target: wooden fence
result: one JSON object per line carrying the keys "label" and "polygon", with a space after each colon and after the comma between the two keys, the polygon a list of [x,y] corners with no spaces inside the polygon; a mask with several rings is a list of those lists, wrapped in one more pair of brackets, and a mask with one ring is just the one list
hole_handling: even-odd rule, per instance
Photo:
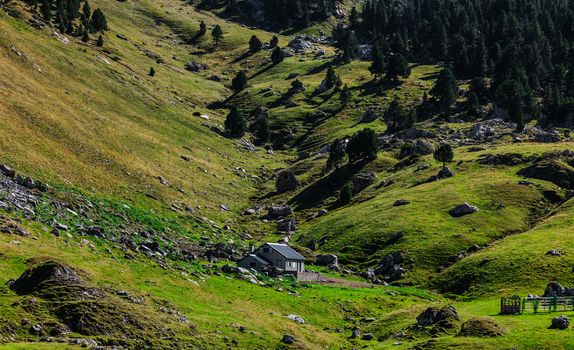
{"label": "wooden fence", "polygon": [[307,282],[320,282],[324,280],[323,276],[319,273],[315,272],[306,271],[304,272],[297,272],[296,276],[298,281]]}
{"label": "wooden fence", "polygon": [[532,313],[536,314],[544,312],[551,313],[549,312],[568,311],[574,311],[574,297],[531,297],[521,298],[517,296],[505,297],[501,298],[501,307],[500,314],[517,314]]}

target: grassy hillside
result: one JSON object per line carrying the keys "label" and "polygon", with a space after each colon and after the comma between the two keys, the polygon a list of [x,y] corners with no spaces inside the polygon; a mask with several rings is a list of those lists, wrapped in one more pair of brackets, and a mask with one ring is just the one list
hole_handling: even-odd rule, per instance
{"label": "grassy hillside", "polygon": [[[419,103],[435,81],[440,66],[411,64],[411,76],[397,83],[386,82],[382,93],[368,71],[368,61],[331,65],[354,95],[348,106],[342,106],[338,89],[316,94],[336,52],[333,48],[318,44],[306,54],[298,54],[275,66],[269,60],[270,50],[248,53],[249,38],[255,34],[266,43],[274,34],[241,26],[177,0],[137,1],[93,0],[90,5],[103,10],[110,26],[103,48],[70,37],[68,42],[50,28],[34,29],[28,22],[32,12],[16,0],[0,11],[0,161],[51,186],[49,193],[7,191],[0,204],[15,193],[27,195],[34,212],[0,210],[0,349],[76,349],[76,344],[36,342],[63,322],[62,308],[110,327],[99,333],[73,331],[65,338],[94,339],[100,344],[135,348],[343,349],[570,348],[571,332],[546,329],[555,314],[498,316],[499,296],[542,292],[547,281],[554,278],[567,285],[574,281],[571,256],[574,203],[567,191],[551,181],[524,178],[517,173],[545,154],[574,148],[572,141],[553,143],[513,142],[513,134],[482,144],[479,150],[459,139],[452,165],[455,177],[427,182],[440,168],[431,155],[399,160],[399,149],[380,151],[375,161],[346,164],[331,173],[325,170],[326,156],[315,153],[335,139],[348,137],[368,126],[381,134],[387,127],[380,118],[370,123],[359,123],[367,107],[383,111],[396,96],[407,108]],[[277,240],[276,223],[263,218],[264,209],[251,216],[243,215],[246,208],[262,209],[273,202],[293,205],[298,228],[292,240],[298,248],[317,240],[319,253],[338,254],[343,274],[312,266],[331,277],[346,278],[335,283],[306,285],[261,275],[255,284],[222,266],[231,262],[203,260],[178,254],[186,244],[206,250],[221,242],[237,248],[247,247],[248,238]],[[255,141],[249,133],[242,142],[222,135],[227,103],[235,103],[253,124],[251,112],[263,106],[268,112],[276,150],[247,150],[243,141]],[[34,294],[17,294],[10,286],[24,271],[50,260],[76,269],[81,282]],[[357,273],[376,266],[386,254],[398,251],[404,255],[406,276],[391,286],[369,285]],[[437,331],[416,326],[416,317],[429,306],[453,305],[461,315],[453,330]],[[504,329],[504,335],[490,338],[459,335],[460,324],[474,317],[489,317]],[[417,128],[438,133],[435,144],[473,126],[467,122],[449,122],[424,115]],[[339,189],[361,170],[375,173],[378,179],[344,206],[338,201]],[[275,172],[290,167],[301,183],[295,191],[275,194]],[[523,160],[513,165],[491,165],[481,162],[487,155],[519,154]],[[233,95],[230,80],[242,69],[250,77],[247,90]],[[464,201],[477,206],[480,212],[457,219],[448,211]],[[106,231],[105,239],[87,235],[84,227],[98,224]],[[223,27],[224,40],[217,46],[209,34],[216,23]],[[208,25],[207,35],[191,44],[185,41],[196,34],[201,20]],[[350,338],[354,328],[373,335],[371,341]],[[207,68],[195,74],[185,69],[187,62],[206,64]],[[331,29],[334,19],[305,30],[312,33]],[[300,79],[306,90],[293,94],[288,92],[294,79]],[[141,242],[158,243],[160,250],[150,255]],[[25,238],[11,233],[15,224],[31,233]],[[478,250],[453,261],[453,257],[477,244]],[[293,346],[280,343],[286,333],[296,337]],[[76,297],[76,287],[100,297]],[[285,316],[300,315],[306,322],[298,325]],[[42,335],[30,329],[36,323],[44,326]],[[560,257],[545,255],[550,248],[562,252]],[[398,198],[410,201],[407,206],[393,206]],[[280,46],[286,46],[291,38],[280,35]],[[309,158],[296,160],[300,152],[309,152]],[[53,230],[65,222],[71,229]]]}

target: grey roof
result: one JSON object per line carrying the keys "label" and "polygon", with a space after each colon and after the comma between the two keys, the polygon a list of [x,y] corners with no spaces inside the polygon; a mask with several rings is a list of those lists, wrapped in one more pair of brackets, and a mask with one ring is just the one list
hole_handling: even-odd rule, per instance
{"label": "grey roof", "polygon": [[241,259],[240,261],[244,260],[248,258],[251,258],[255,260],[264,265],[268,265],[271,263],[264,258],[259,256],[258,256],[254,254],[249,254]]}
{"label": "grey roof", "polygon": [[287,259],[294,260],[306,260],[304,256],[303,256],[292,248],[285,244],[273,243],[265,243],[268,245],[278,252],[280,254]]}

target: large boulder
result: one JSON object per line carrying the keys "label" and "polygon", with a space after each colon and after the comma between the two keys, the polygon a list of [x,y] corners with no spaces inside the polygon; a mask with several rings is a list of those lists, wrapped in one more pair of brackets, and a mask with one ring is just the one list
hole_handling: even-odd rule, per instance
{"label": "large boulder", "polygon": [[196,73],[209,68],[207,65],[201,63],[195,62],[188,62],[185,66],[186,70]]}
{"label": "large boulder", "polygon": [[434,325],[442,321],[447,321],[452,320],[461,321],[455,308],[449,305],[440,309],[436,307],[429,307],[424,311],[416,318],[418,325],[424,327]]}
{"label": "large boulder", "polygon": [[84,283],[73,268],[55,261],[46,261],[35,266],[27,270],[15,281],[11,284],[10,288],[19,294],[29,294],[54,285],[66,285],[70,284],[75,285],[83,285]]}
{"label": "large boulder", "polygon": [[8,177],[13,178],[16,176],[16,172],[12,168],[7,165],[2,164],[1,166],[0,164],[0,173]]}
{"label": "large boulder", "polygon": [[292,214],[293,210],[291,206],[287,205],[279,205],[277,206],[272,206],[268,208],[268,216],[271,218],[279,218],[288,216]]}
{"label": "large boulder", "polygon": [[293,172],[289,170],[284,170],[279,173],[276,182],[276,189],[278,193],[282,193],[294,190],[298,187],[299,183]]}
{"label": "large boulder", "polygon": [[320,266],[338,265],[338,256],[333,254],[321,254],[316,256],[316,264]]}
{"label": "large boulder", "polygon": [[364,113],[361,119],[361,123],[370,123],[378,119],[379,117],[378,108],[376,107],[369,107]]}
{"label": "large boulder", "polygon": [[438,176],[439,179],[444,179],[449,178],[454,176],[456,174],[447,166],[443,167],[442,167],[437,176]]}
{"label": "large boulder", "polygon": [[450,210],[449,214],[454,217],[460,217],[471,214],[479,212],[479,209],[475,206],[473,206],[465,202],[456,206],[456,207]]}
{"label": "large boulder", "polygon": [[556,329],[563,330],[568,328],[569,326],[569,320],[567,316],[563,315],[556,317],[551,320],[551,324],[549,328],[552,329]]}
{"label": "large boulder", "polygon": [[381,261],[374,271],[376,275],[381,276],[387,282],[393,282],[400,279],[404,277],[405,270],[399,265],[403,262],[403,258],[402,253],[398,251],[387,255],[383,257]]}
{"label": "large boulder", "polygon": [[296,220],[292,218],[287,218],[277,222],[277,231],[284,232],[291,232],[295,231],[297,227],[296,222]]}
{"label": "large boulder", "polygon": [[316,46],[310,41],[308,37],[304,36],[300,35],[302,36],[297,36],[292,40],[289,42],[288,46],[294,50],[295,50],[295,53],[302,53],[302,54],[306,53],[310,51],[316,50]]}
{"label": "large boulder", "polygon": [[375,174],[371,172],[361,171],[353,176],[352,180],[353,194],[356,194],[361,192],[365,189],[376,182],[376,176]]}
{"label": "large boulder", "polygon": [[545,289],[543,296],[544,297],[558,297],[565,296],[566,294],[566,288],[561,285],[557,282],[553,281],[549,283]]}

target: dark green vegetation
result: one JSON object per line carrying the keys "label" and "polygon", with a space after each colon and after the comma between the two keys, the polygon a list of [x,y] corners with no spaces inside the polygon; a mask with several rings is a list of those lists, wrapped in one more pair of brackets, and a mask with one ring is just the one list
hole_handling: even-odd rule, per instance
{"label": "dark green vegetation", "polygon": [[[365,5],[343,1],[114,1],[10,1],[1,2],[0,20],[0,162],[12,165],[20,177],[1,167],[0,184],[0,349],[66,349],[95,343],[130,348],[348,349],[353,348],[444,349],[569,348],[573,331],[547,329],[554,314],[498,316],[499,296],[541,294],[550,279],[573,286],[574,158],[571,128],[572,69],[571,64],[572,6],[563,2],[469,1],[366,1]],[[232,265],[254,243],[287,239],[310,260],[308,266],[338,280],[329,285],[308,284],[237,271]],[[311,266],[319,254],[337,254],[337,266]],[[237,25],[234,21],[300,35],[295,38]],[[274,204],[284,211],[285,221],[267,210]],[[287,318],[289,314],[303,317],[304,325]],[[46,336],[63,343],[37,343]]]}

